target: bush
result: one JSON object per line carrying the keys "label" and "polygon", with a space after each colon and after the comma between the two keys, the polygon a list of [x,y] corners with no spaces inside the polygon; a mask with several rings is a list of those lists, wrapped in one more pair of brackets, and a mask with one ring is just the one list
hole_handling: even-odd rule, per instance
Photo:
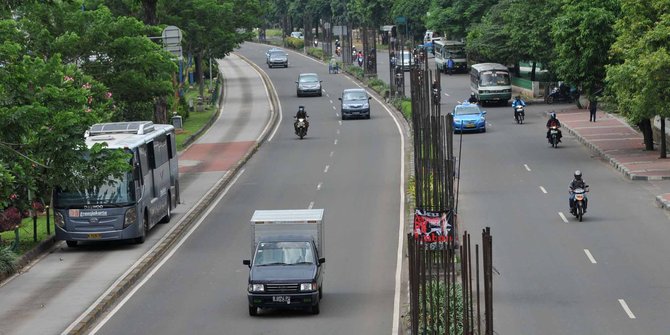
{"label": "bush", "polygon": [[310,55],[323,61],[325,61],[327,60],[323,50],[319,48],[311,48],[311,47],[307,49],[307,53]]}
{"label": "bush", "polygon": [[363,80],[364,76],[364,71],[362,68],[355,65],[349,65],[346,69],[346,71],[356,77],[357,79],[362,80]]}
{"label": "bush", "polygon": [[407,98],[395,98],[391,100],[391,104],[397,109],[401,111],[406,120],[411,120],[412,111],[411,110],[411,99]]}
{"label": "bush", "polygon": [[288,37],[286,39],[285,46],[288,47],[293,48],[291,49],[302,50],[304,47],[304,40],[298,38]]}
{"label": "bush", "polygon": [[373,78],[368,81],[368,86],[378,93],[383,96],[385,91],[388,91],[389,87],[385,82],[377,78]]}
{"label": "bush", "polygon": [[11,251],[9,247],[0,247],[0,273],[13,273],[16,269],[15,263],[17,259],[17,255]]}

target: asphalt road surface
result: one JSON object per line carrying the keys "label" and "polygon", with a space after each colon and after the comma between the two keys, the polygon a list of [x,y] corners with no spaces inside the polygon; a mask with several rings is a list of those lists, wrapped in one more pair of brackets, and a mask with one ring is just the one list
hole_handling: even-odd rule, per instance
{"label": "asphalt road surface", "polygon": [[[402,207],[401,168],[402,157],[400,128],[393,116],[373,100],[371,120],[340,120],[338,97],[342,89],[357,86],[345,76],[328,74],[327,66],[290,51],[288,68],[267,69],[264,62],[267,46],[247,44],[238,52],[261,66],[270,75],[281,101],[283,115],[276,132],[249,161],[239,177],[178,249],[143,285],[100,324],[97,334],[386,334],[392,332],[393,326],[398,246]],[[249,219],[255,209],[311,208],[325,208],[326,269],[320,315],[311,315],[298,311],[263,311],[259,317],[249,317],[246,293],[248,269],[241,261],[250,257]],[[300,72],[317,72],[323,79],[324,96],[296,98],[295,81]],[[300,140],[294,135],[292,121],[298,105],[304,105],[310,116],[310,126],[306,139]],[[262,90],[262,87],[244,87],[250,90]]]}

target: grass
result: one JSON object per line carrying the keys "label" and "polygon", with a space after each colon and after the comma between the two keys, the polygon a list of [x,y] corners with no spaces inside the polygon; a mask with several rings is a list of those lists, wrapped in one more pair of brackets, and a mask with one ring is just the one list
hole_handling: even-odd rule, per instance
{"label": "grass", "polygon": [[[37,242],[33,240],[33,218],[27,218],[23,219],[19,228],[19,243],[18,248],[15,252],[19,255],[22,255],[33,248],[42,241],[48,238],[51,235],[47,235],[46,219],[46,215],[37,216]],[[2,242],[1,248],[4,246],[12,246],[15,239],[15,232],[13,231],[7,231],[0,233],[0,239]],[[50,220],[51,227],[50,234],[54,235],[53,217],[52,213]]]}
{"label": "grass", "polygon": [[[205,104],[204,110],[201,112],[190,112],[188,117],[183,119],[183,128],[177,130],[176,141],[178,151],[183,150],[185,141],[192,135],[205,126],[205,125],[216,112],[216,104]],[[198,90],[195,88],[187,91],[184,95],[184,99],[187,101],[190,99],[197,100]]]}

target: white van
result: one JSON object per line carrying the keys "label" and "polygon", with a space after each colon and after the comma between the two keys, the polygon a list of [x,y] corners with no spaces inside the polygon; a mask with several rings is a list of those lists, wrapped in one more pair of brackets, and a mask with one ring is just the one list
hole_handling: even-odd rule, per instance
{"label": "white van", "polygon": [[304,39],[303,33],[298,31],[293,31],[295,32],[292,32],[290,36],[294,38]]}
{"label": "white van", "polygon": [[430,30],[427,30],[424,35],[424,43],[427,43],[432,41],[434,36],[434,32]]}

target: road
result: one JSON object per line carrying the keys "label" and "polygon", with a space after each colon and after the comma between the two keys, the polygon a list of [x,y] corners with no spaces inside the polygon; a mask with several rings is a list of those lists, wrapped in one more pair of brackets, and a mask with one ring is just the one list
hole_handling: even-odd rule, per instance
{"label": "road", "polygon": [[[670,324],[666,316],[670,306],[670,293],[665,279],[670,275],[670,245],[666,241],[670,233],[670,221],[665,211],[659,210],[652,201],[657,190],[651,182],[631,181],[592,153],[573,137],[565,133],[559,149],[552,149],[545,139],[546,110],[561,109],[560,105],[549,106],[540,104],[527,107],[526,124],[516,125],[511,107],[487,107],[487,132],[482,134],[463,134],[462,139],[459,206],[458,211],[463,226],[477,237],[486,226],[492,228],[494,266],[500,275],[494,275],[494,330],[499,334],[667,334]],[[568,213],[568,185],[576,169],[582,170],[586,182],[591,186],[589,209],[581,223]],[[450,76],[441,74],[442,89],[447,93],[442,100],[443,111],[449,111],[458,101],[469,96],[469,77],[463,74]]]}
{"label": "road", "polygon": [[[239,177],[170,258],[126,301],[96,329],[97,334],[301,334],[378,334],[391,333],[393,326],[399,232],[402,222],[402,142],[397,121],[373,99],[371,120],[340,121],[337,97],[344,88],[357,86],[343,75],[329,75],[326,66],[290,51],[288,69],[263,69],[271,77],[280,99],[283,112],[277,131],[248,162]],[[248,316],[246,292],[248,269],[241,261],[249,256],[250,240],[248,223],[254,209],[325,208],[326,269],[320,315],[314,316],[299,312],[266,311],[259,317]],[[300,72],[317,72],[323,78],[324,96],[296,98],[295,81]],[[292,116],[299,105],[304,105],[310,116],[310,128],[306,138],[300,141],[293,133]],[[264,66],[266,46],[245,44],[238,53]]]}

